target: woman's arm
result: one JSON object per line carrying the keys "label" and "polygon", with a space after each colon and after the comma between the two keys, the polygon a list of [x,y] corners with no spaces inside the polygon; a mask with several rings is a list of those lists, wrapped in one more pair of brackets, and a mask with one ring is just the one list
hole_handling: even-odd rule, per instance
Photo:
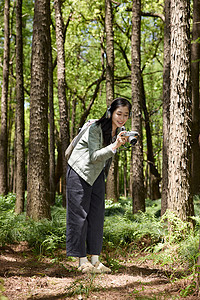
{"label": "woman's arm", "polygon": [[103,139],[101,130],[102,129],[97,126],[92,126],[89,128],[88,139],[88,146],[89,150],[90,158],[92,162],[99,161],[105,161],[110,158],[114,156],[115,150],[118,148],[127,141],[127,137],[121,137],[122,132],[119,133],[115,142],[105,147],[102,147],[103,141]]}

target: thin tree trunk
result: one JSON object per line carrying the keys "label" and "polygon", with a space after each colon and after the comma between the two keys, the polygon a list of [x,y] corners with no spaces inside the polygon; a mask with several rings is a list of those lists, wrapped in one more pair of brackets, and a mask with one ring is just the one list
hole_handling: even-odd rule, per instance
{"label": "thin tree trunk", "polygon": [[147,142],[147,163],[149,164],[150,186],[150,199],[154,200],[162,198],[161,197],[161,192],[160,194],[159,184],[161,180],[161,177],[155,165],[155,162],[153,150],[152,138],[150,124],[149,116],[146,104],[146,100],[144,88],[143,80],[141,77],[142,83],[142,105],[144,114],[145,122],[145,126]]}
{"label": "thin tree trunk", "polygon": [[76,114],[76,106],[77,100],[76,95],[73,95],[72,97],[73,101],[72,99],[72,105],[71,120],[71,134],[70,132],[71,141],[75,136],[76,127],[75,129]]}
{"label": "thin tree trunk", "polygon": [[67,106],[66,93],[65,70],[65,63],[64,40],[64,27],[61,8],[62,2],[61,0],[55,0],[54,3],[55,12],[56,26],[56,34],[57,56],[57,69],[58,91],[59,106],[60,118],[60,130],[61,134],[62,152],[62,170],[63,196],[63,205],[66,206],[66,166],[67,168],[65,157],[65,151],[70,142],[69,131],[68,108]]}
{"label": "thin tree trunk", "polygon": [[54,119],[54,107],[53,86],[53,72],[52,53],[51,40],[50,27],[50,23],[51,19],[50,12],[48,13],[49,17],[49,24],[48,28],[49,42],[49,48],[48,75],[48,84],[49,90],[48,88],[49,96],[49,116],[50,144],[50,149],[49,162],[50,182],[50,201],[51,205],[54,205],[55,201],[55,139],[54,132],[55,128]]}
{"label": "thin tree trunk", "polygon": [[132,26],[131,49],[131,58],[132,62],[131,69],[132,98],[132,113],[132,128],[139,132],[140,136],[136,145],[132,150],[132,155],[130,177],[132,188],[133,213],[137,213],[139,211],[145,211],[145,195],[144,186],[143,163],[143,154],[142,131],[142,85],[141,70],[140,47],[140,35],[141,21],[140,17],[141,9],[141,0],[133,0],[132,13]]}
{"label": "thin tree trunk", "polygon": [[113,22],[112,1],[110,0],[105,0],[105,22],[106,42],[106,99],[107,105],[110,105],[114,98],[114,41]]}
{"label": "thin tree trunk", "polygon": [[[114,39],[113,24],[113,20],[112,1],[110,0],[105,0],[105,21],[106,43],[106,101],[108,106],[110,105],[114,98]],[[118,171],[117,173],[118,165],[118,156],[115,156],[111,164],[107,179],[106,186],[106,197],[107,199],[111,199],[115,202],[117,202],[119,197],[117,184],[118,182]]]}
{"label": "thin tree trunk", "polygon": [[49,0],[36,0],[34,10],[33,32],[32,51],[31,80],[30,107],[30,125],[29,144],[28,179],[27,210],[27,216],[37,220],[44,218],[50,218],[49,181],[49,167],[48,144],[48,57],[49,53],[48,28],[49,24],[48,17],[49,19],[48,12],[50,11],[48,7],[50,5]]}
{"label": "thin tree trunk", "polygon": [[[192,36],[193,42],[191,46],[192,54],[191,60],[192,60],[191,66],[192,88],[192,108],[193,112],[192,119],[193,124],[192,141],[193,141],[192,148],[192,191],[193,195],[196,194],[200,194],[200,105],[199,82],[199,75],[200,53],[200,44],[197,40],[200,36],[200,0],[193,0],[193,25]],[[200,297],[200,239],[199,241],[199,254],[197,262],[197,283],[198,293]]]}
{"label": "thin tree trunk", "polygon": [[7,124],[7,115],[8,97],[8,93],[9,71],[9,51],[10,47],[9,26],[9,18],[10,4],[10,0],[5,0],[4,9],[4,43],[3,66],[3,82],[2,86],[1,109],[1,117],[0,140],[0,195],[6,195],[8,192],[7,173],[8,175],[7,168],[7,155],[8,147]]}
{"label": "thin tree trunk", "polygon": [[171,42],[170,33],[170,8],[171,0],[165,0],[165,14],[164,37],[164,58],[163,81],[163,145],[162,156],[163,154],[162,163],[162,188],[161,211],[161,215],[163,215],[167,209],[168,205],[167,204],[168,178],[168,160],[169,138],[169,114],[170,92],[170,61],[171,63],[170,53],[171,49],[170,48],[170,40]]}
{"label": "thin tree trunk", "polygon": [[127,190],[128,192],[127,179],[127,154],[125,150],[124,154],[123,169],[124,185],[124,197],[126,198],[128,195]]}
{"label": "thin tree trunk", "polygon": [[25,185],[25,155],[24,148],[25,150],[24,141],[24,96],[23,65],[23,48],[22,25],[22,0],[17,0],[16,5],[16,99],[17,103],[16,110],[16,124],[17,122],[16,131],[16,198],[15,211],[18,215],[24,211]]}
{"label": "thin tree trunk", "polygon": [[7,180],[8,192],[12,192],[13,191],[13,187],[14,181],[13,182],[14,168],[14,159],[15,161],[14,155],[15,143],[16,142],[12,141],[12,135],[13,127],[15,123],[14,114],[14,107],[11,100],[9,102],[9,99],[12,99],[13,92],[13,88],[10,84],[9,89],[9,94],[8,103],[9,103],[8,107],[8,111],[7,133],[7,146],[8,144],[7,151]]}
{"label": "thin tree trunk", "polygon": [[168,184],[168,208],[173,211],[183,220],[187,220],[188,217],[194,215],[194,210],[191,191],[191,143],[190,139],[191,133],[191,118],[192,114],[191,109],[191,91],[190,82],[191,78],[190,69],[190,37],[189,14],[190,9],[189,4],[189,0],[171,0],[171,69],[170,74],[171,82],[170,105],[170,115],[169,154],[168,167],[169,171]]}
{"label": "thin tree trunk", "polygon": [[193,42],[191,46],[192,51],[192,55],[191,59],[192,61],[191,65],[192,87],[192,113],[193,111],[192,120],[193,124],[192,131],[192,186],[192,191],[193,195],[200,194],[200,104],[199,81],[199,75],[200,53],[200,44],[199,40],[200,34],[200,0],[193,0],[193,23],[192,36]]}

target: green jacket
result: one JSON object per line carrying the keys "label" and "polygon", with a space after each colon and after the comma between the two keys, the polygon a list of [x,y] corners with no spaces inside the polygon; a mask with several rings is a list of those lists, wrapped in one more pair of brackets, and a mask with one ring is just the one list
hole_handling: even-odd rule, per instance
{"label": "green jacket", "polygon": [[100,125],[94,124],[90,125],[77,144],[72,153],[68,161],[68,163],[78,174],[81,177],[88,183],[92,186],[95,181],[105,166],[107,161],[114,156],[114,152],[112,150],[112,144],[105,147],[103,145],[103,135],[102,130]]}

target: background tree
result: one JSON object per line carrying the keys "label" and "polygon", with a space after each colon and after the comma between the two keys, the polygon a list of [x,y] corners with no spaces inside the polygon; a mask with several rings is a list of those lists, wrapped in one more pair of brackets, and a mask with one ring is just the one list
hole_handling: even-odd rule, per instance
{"label": "background tree", "polygon": [[149,175],[149,184],[145,185],[148,187],[149,186],[148,190],[147,191],[147,196],[149,196],[149,198],[153,200],[160,199],[161,195],[159,186],[161,179],[161,177],[156,167],[155,162],[153,147],[151,130],[150,121],[149,115],[146,103],[146,97],[144,87],[143,79],[141,76],[142,86],[142,108],[144,115],[144,120],[146,133],[147,149],[147,164],[148,164],[147,168]]}
{"label": "background tree", "polygon": [[17,0],[16,3],[16,103],[16,130],[17,128],[16,135],[16,200],[15,213],[22,213],[24,209],[25,191],[25,158],[24,135],[24,91],[23,68],[23,47],[22,24],[22,0]]}
{"label": "background tree", "polygon": [[[61,120],[59,102],[61,98],[60,87],[58,92],[58,76],[62,75],[66,83],[62,93],[66,94],[62,104],[67,106],[62,118],[69,121],[68,127],[62,130],[68,135],[68,130],[73,137],[87,119],[99,118],[106,109],[106,81],[104,60],[109,57],[106,52],[105,17],[106,1],[96,0],[88,1],[84,0],[76,1],[66,0],[61,12],[62,31],[63,35],[61,39],[64,46],[64,53],[62,57],[62,63],[58,68],[57,61],[58,57],[63,51],[61,47],[57,46],[55,10],[51,8],[51,26],[50,30],[53,68],[49,64],[49,100],[50,122],[48,142],[50,146],[51,180],[51,187],[49,191],[52,195],[53,179],[57,182],[61,182],[60,178],[66,175],[61,169],[63,160],[61,146]],[[167,167],[165,167],[164,154],[169,148],[165,139],[169,134],[169,127],[165,114],[169,111],[167,101],[170,86],[169,75],[169,68],[171,56],[166,51],[166,42],[163,50],[163,35],[167,35],[166,30],[172,26],[166,26],[164,31],[163,1],[144,0],[142,4],[140,27],[140,67],[143,84],[142,90],[143,100],[142,111],[140,117],[142,121],[140,138],[143,144],[143,155],[144,181],[146,197],[157,198],[152,193],[155,186],[158,192],[160,185],[151,180],[152,176],[149,164],[153,165],[165,181]],[[131,1],[120,3],[112,0],[112,11],[111,28],[114,33],[114,39],[111,34],[111,42],[113,42],[114,62],[114,97],[122,96],[132,101],[131,66],[132,5]],[[16,168],[14,160],[16,155],[14,119],[17,118],[16,93],[16,41],[17,26],[15,15],[16,9],[11,2],[10,37],[10,62],[8,94],[7,124],[8,142],[7,170],[9,190],[16,193]],[[24,91],[25,127],[24,133],[25,139],[25,161],[27,160],[28,152],[30,109],[32,119],[32,105],[29,100],[31,83],[30,66],[33,32],[32,28],[33,20],[33,2],[24,0],[22,8],[23,52]],[[131,163],[131,150],[126,152],[120,151],[118,163],[118,169],[119,175],[112,185],[119,182],[117,191],[120,195],[124,195],[126,191],[130,191]],[[0,92],[2,95],[3,79],[4,25],[3,17],[4,3],[0,2],[0,79],[2,83],[0,87]],[[168,190],[168,182],[163,186],[162,205],[163,207],[164,190]],[[166,25],[171,22],[165,7]],[[127,129],[131,130],[132,125],[130,119],[126,125]],[[52,172],[55,164],[52,160],[56,160],[56,171],[55,177]],[[63,193],[62,185],[58,185],[57,191]],[[199,182],[192,181],[196,188]],[[170,2],[166,0],[165,5],[167,8]],[[199,112],[196,108],[198,103],[192,113]],[[162,161],[162,141],[163,143],[163,164]],[[55,144],[52,138],[55,132]],[[193,154],[198,153],[192,148]],[[63,65],[65,69],[65,76],[63,73]],[[138,150],[138,144],[133,150]],[[196,60],[192,59],[197,67]],[[138,119],[134,117],[134,122]],[[63,128],[66,124],[64,120]]]}
{"label": "background tree", "polygon": [[[106,102],[108,107],[114,99],[114,43],[113,20],[113,16],[112,1],[110,0],[105,0],[105,21],[106,43]],[[106,186],[106,195],[107,199],[112,199],[116,202],[118,199],[118,179],[117,181],[118,174],[117,169],[118,171],[118,159],[116,155],[112,162],[107,179]]]}
{"label": "background tree", "polygon": [[7,162],[8,140],[7,130],[8,132],[7,120],[8,96],[9,69],[9,65],[10,37],[9,23],[10,15],[9,17],[10,9],[10,2],[9,0],[5,0],[4,9],[4,45],[3,50],[4,48],[3,57],[3,75],[2,86],[1,109],[1,118],[0,141],[0,194],[5,195],[6,195],[8,191],[7,180],[8,173],[7,172]]}
{"label": "background tree", "polygon": [[49,167],[48,144],[48,64],[48,57],[49,53],[48,46],[48,34],[49,18],[48,14],[49,10],[49,0],[36,0],[34,10],[33,36],[32,49],[31,80],[30,107],[30,124],[29,141],[28,174],[27,214],[27,216],[37,220],[43,218],[50,218],[49,184]]}
{"label": "background tree", "polygon": [[110,105],[114,98],[114,42],[113,21],[113,16],[112,1],[110,0],[105,0],[105,22],[106,42],[106,101],[108,106]]}
{"label": "background tree", "polygon": [[142,129],[142,112],[141,108],[142,102],[142,84],[141,69],[140,46],[140,37],[141,21],[140,17],[141,7],[141,0],[133,0],[132,13],[132,27],[131,50],[131,74],[132,96],[132,128],[140,133],[140,137],[136,147],[132,149],[132,153],[131,172],[130,176],[131,180],[131,185],[133,205],[133,213],[137,213],[139,211],[145,211],[145,197],[144,188],[143,165],[143,152]]}
{"label": "background tree", "polygon": [[199,181],[200,175],[200,105],[199,82],[199,74],[200,52],[200,0],[193,0],[193,25],[192,29],[191,60],[191,68],[192,90],[192,118],[193,122],[192,133],[192,189],[193,195],[200,194],[200,179]]}
{"label": "background tree", "polygon": [[172,210],[183,220],[194,214],[194,210],[191,195],[191,143],[190,139],[191,131],[191,94],[190,81],[191,77],[190,70],[190,37],[189,14],[189,1],[181,0],[171,0],[171,6],[170,10],[171,20],[171,63],[170,76],[171,80],[170,91],[170,120],[169,145],[168,168],[169,172],[168,183],[168,198],[167,200],[168,208]]}
{"label": "background tree", "polygon": [[63,192],[63,202],[65,206],[66,200],[66,190],[65,186],[66,168],[65,151],[69,143],[69,129],[68,110],[67,106],[66,93],[65,88],[66,90],[65,73],[65,66],[64,37],[64,27],[62,15],[61,6],[62,2],[59,0],[55,0],[54,3],[55,12],[56,26],[56,34],[57,56],[57,70],[58,92],[59,107],[60,117],[60,134],[62,149],[62,171],[63,179],[62,177],[63,185],[62,184]]}
{"label": "background tree", "polygon": [[49,49],[48,70],[48,84],[49,110],[49,133],[50,137],[49,148],[49,162],[50,182],[50,203],[53,205],[55,202],[55,195],[56,191],[55,182],[55,138],[54,131],[55,127],[54,114],[54,98],[53,91],[54,93],[53,74],[53,67],[52,48],[51,33],[50,29],[51,21],[51,15],[49,10],[48,16],[49,16],[48,36],[49,45],[48,49]]}
{"label": "background tree", "polygon": [[166,212],[167,208],[167,202],[168,180],[168,161],[169,139],[169,114],[170,92],[170,64],[171,60],[170,51],[170,44],[171,40],[170,35],[170,6],[171,0],[165,0],[164,12],[165,12],[164,36],[164,46],[163,69],[163,134],[162,165],[163,163],[162,170],[162,190],[161,211],[161,215],[162,215]]}

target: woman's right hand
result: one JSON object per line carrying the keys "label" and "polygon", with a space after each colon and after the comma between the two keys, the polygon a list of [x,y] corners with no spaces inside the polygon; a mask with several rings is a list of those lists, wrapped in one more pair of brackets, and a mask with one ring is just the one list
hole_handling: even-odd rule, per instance
{"label": "woman's right hand", "polygon": [[117,137],[116,141],[111,145],[113,145],[112,148],[113,151],[119,148],[120,146],[125,144],[128,140],[128,136],[124,136],[124,133],[126,133],[126,131],[121,131],[117,136]]}

